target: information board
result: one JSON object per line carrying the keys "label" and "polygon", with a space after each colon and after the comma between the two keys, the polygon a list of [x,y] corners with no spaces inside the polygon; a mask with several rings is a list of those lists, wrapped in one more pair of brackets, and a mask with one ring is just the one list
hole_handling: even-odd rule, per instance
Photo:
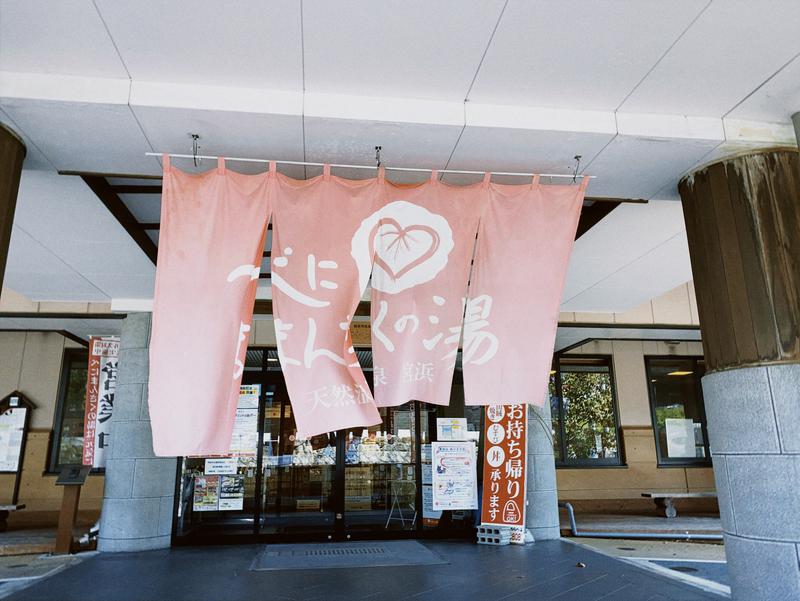
{"label": "information board", "polygon": [[27,413],[28,409],[24,407],[18,406],[16,407],[8,407],[0,416],[0,472],[17,472],[20,461]]}

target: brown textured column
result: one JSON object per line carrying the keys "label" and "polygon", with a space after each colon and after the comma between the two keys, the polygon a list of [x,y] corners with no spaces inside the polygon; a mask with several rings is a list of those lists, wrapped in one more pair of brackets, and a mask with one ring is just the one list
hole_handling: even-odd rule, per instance
{"label": "brown textured column", "polygon": [[708,166],[683,179],[679,186],[683,205],[708,373],[702,380],[713,463],[734,600],[800,599],[800,424],[800,164],[797,151],[780,149],[737,156]]}
{"label": "brown textured column", "polygon": [[19,137],[0,122],[0,289],[2,289],[3,279],[8,253],[13,220],[23,161],[26,153],[25,145]]}

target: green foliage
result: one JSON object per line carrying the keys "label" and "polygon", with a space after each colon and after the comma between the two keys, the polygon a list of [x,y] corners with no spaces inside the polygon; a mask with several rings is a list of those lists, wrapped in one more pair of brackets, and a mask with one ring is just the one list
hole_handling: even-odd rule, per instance
{"label": "green foliage", "polygon": [[[562,372],[562,391],[563,399],[567,458],[616,457],[618,453],[611,381],[608,373],[600,372]],[[598,434],[602,445],[597,446],[597,439]]]}

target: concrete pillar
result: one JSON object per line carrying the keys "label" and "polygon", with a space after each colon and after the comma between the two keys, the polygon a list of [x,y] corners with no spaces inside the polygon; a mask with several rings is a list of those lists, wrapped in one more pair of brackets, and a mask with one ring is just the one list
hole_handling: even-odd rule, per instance
{"label": "concrete pillar", "polygon": [[153,452],[147,398],[147,386],[149,371],[149,349],[151,318],[150,313],[130,313],[123,322],[120,349],[118,378],[109,452],[106,465],[105,486],[98,545],[98,550],[107,552],[147,550],[170,547],[177,463],[175,458],[156,457]]}
{"label": "concrete pillar", "polygon": [[707,367],[702,384],[733,599],[741,601],[800,599],[800,374],[800,168],[797,151],[769,151],[737,157],[710,165],[684,179],[679,186],[685,217]]}
{"label": "concrete pillar", "polygon": [[26,147],[19,137],[12,131],[0,123],[0,290],[2,288],[17,197],[23,162],[26,154]]}
{"label": "concrete pillar", "polygon": [[528,417],[527,494],[528,502],[525,525],[536,541],[556,539],[560,537],[559,515],[551,416],[551,411],[548,393],[547,400],[542,408],[530,404]]}

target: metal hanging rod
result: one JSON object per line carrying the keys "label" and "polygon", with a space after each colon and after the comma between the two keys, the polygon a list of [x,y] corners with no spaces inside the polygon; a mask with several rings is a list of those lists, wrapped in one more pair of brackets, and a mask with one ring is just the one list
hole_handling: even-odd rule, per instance
{"label": "metal hanging rod", "polygon": [[[564,174],[509,172],[490,171],[491,175],[531,177],[537,175],[541,177],[577,179],[575,174]],[[171,158],[218,160],[219,156],[186,154],[145,152],[146,156],[160,157],[166,154]],[[325,163],[315,162],[276,160],[275,164],[324,167]],[[336,164],[331,163],[330,168],[345,168],[371,170],[376,170],[378,166],[370,165]],[[426,168],[392,167],[386,166],[386,171],[417,172],[431,172],[435,169]],[[442,169],[437,172],[442,173],[474,175],[484,175],[486,171]],[[234,157],[221,157],[228,161],[268,164],[271,160]],[[587,177],[594,180],[597,176],[592,175],[578,177]]]}

